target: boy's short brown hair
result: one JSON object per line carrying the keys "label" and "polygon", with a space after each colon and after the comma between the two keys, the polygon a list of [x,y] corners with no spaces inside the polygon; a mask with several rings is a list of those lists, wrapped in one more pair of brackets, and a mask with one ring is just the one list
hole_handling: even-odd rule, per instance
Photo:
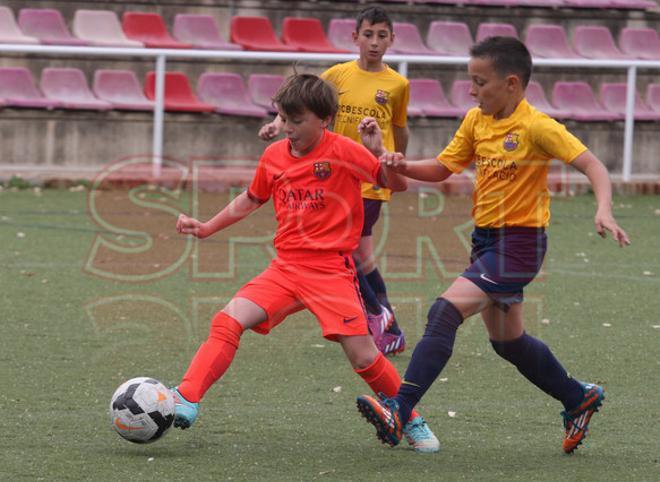
{"label": "boy's short brown hair", "polygon": [[338,109],[338,98],[335,89],[328,83],[316,75],[308,74],[294,74],[288,78],[275,95],[273,101],[287,116],[303,114],[304,110],[308,110],[315,114],[318,118],[323,119],[330,117],[334,117]]}
{"label": "boy's short brown hair", "polygon": [[385,10],[380,7],[367,7],[359,13],[356,19],[356,26],[355,31],[359,33],[361,27],[363,22],[367,21],[370,26],[379,23],[385,23],[388,27],[391,34],[393,31],[393,24],[391,19]]}
{"label": "boy's short brown hair", "polygon": [[513,74],[520,77],[523,88],[527,88],[532,72],[532,59],[530,54],[524,43],[515,38],[509,37],[493,36],[485,39],[471,47],[470,52],[471,57],[476,58],[486,58],[490,59],[496,72],[502,76]]}

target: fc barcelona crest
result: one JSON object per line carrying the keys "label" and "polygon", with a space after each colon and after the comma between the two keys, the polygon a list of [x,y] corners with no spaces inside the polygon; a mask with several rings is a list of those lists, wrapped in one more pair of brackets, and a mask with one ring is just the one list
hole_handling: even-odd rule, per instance
{"label": "fc barcelona crest", "polygon": [[505,137],[503,144],[503,148],[507,151],[509,152],[513,151],[518,148],[519,142],[519,134],[515,133],[508,133]]}
{"label": "fc barcelona crest", "polygon": [[380,105],[384,105],[388,103],[389,97],[389,92],[383,90],[377,89],[375,96],[375,102]]}
{"label": "fc barcelona crest", "polygon": [[331,175],[331,171],[330,162],[326,161],[321,162],[315,162],[313,168],[313,172],[315,177],[321,180],[325,180]]}

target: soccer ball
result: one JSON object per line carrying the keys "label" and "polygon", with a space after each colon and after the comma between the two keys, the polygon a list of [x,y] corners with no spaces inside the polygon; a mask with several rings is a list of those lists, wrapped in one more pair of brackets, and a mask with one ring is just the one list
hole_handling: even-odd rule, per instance
{"label": "soccer ball", "polygon": [[175,415],[175,401],[172,393],[167,387],[157,380],[146,377],[137,377],[129,380],[122,384],[113,394],[110,405],[110,412],[113,428],[125,439],[135,443],[150,443],[162,437],[172,425]]}

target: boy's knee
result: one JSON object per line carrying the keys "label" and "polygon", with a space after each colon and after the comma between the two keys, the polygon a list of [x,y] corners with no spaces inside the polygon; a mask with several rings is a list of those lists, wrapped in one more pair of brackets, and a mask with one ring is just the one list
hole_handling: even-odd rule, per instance
{"label": "boy's knee", "polygon": [[494,351],[502,358],[512,363],[516,364],[518,361],[524,354],[527,348],[527,334],[525,333],[517,339],[505,341],[500,341],[490,340]]}
{"label": "boy's knee", "polygon": [[235,319],[227,314],[223,311],[219,311],[212,320],[209,335],[209,339],[212,339],[229,343],[236,347],[239,345],[241,336],[244,330],[241,324]]}
{"label": "boy's knee", "polygon": [[428,321],[425,330],[424,336],[436,337],[445,335],[448,331],[455,332],[463,321],[463,316],[453,303],[444,298],[440,297],[434,303],[429,310],[427,317]]}

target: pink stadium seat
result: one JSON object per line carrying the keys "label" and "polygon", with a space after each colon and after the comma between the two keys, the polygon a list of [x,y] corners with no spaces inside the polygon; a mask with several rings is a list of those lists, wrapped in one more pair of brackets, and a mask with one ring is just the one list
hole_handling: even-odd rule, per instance
{"label": "pink stadium seat", "polygon": [[570,112],[572,119],[583,121],[612,121],[620,119],[619,115],[607,111],[598,103],[590,86],[585,82],[567,82],[559,81],[554,84],[552,99],[554,105],[563,110]]}
{"label": "pink stadium seat", "polygon": [[393,24],[396,37],[395,41],[391,49],[393,53],[400,54],[425,55],[431,55],[436,53],[424,45],[419,31],[414,23],[394,22]]}
{"label": "pink stadium seat", "polygon": [[210,15],[184,14],[177,14],[174,19],[173,32],[174,36],[180,41],[191,44],[195,48],[203,49],[226,50],[242,50],[242,46],[228,42],[221,34],[214,17]]}
{"label": "pink stadium seat", "polygon": [[407,116],[410,117],[423,117],[424,115],[422,109],[416,106],[411,106],[410,103],[407,107]]}
{"label": "pink stadium seat", "polygon": [[272,101],[273,98],[284,81],[284,76],[268,74],[251,74],[248,79],[248,91],[252,100],[255,104],[264,108],[271,113],[276,113],[277,110]]}
{"label": "pink stadium seat", "polygon": [[623,53],[640,59],[651,60],[660,60],[660,39],[656,30],[649,28],[623,28],[619,37],[619,45]]}
{"label": "pink stadium seat", "polygon": [[197,91],[201,100],[215,106],[216,112],[224,114],[233,115],[255,117],[265,117],[268,113],[265,108],[255,105],[249,97],[242,78],[238,73],[204,73],[199,78],[197,86]]}
{"label": "pink stadium seat", "polygon": [[467,24],[460,22],[438,21],[434,21],[430,24],[427,36],[427,46],[438,55],[455,56],[469,56],[469,50],[474,42]]}
{"label": "pink stadium seat", "polygon": [[573,51],[569,44],[567,36],[563,26],[555,25],[536,24],[528,27],[525,43],[532,55],[536,57],[551,58],[563,58],[567,59],[576,58],[582,58]]}
{"label": "pink stadium seat", "polygon": [[526,97],[529,103],[535,107],[540,111],[556,119],[564,119],[570,117],[570,112],[560,109],[555,108],[549,103],[542,87],[538,82],[530,81],[526,90]]}
{"label": "pink stadium seat", "polygon": [[647,9],[653,9],[657,7],[657,3],[651,0],[610,0],[612,8],[621,9],[638,9],[642,10]]}
{"label": "pink stadium seat", "polygon": [[38,44],[39,40],[35,37],[28,36],[21,32],[16,22],[13,12],[10,8],[2,6],[0,9],[0,43],[25,44]]}
{"label": "pink stadium seat", "polygon": [[518,0],[469,0],[463,3],[469,5],[490,6],[505,7],[510,7],[518,5]]}
{"label": "pink stadium seat", "polygon": [[467,111],[477,106],[477,102],[470,94],[471,86],[472,82],[469,80],[457,80],[453,82],[451,89],[450,96],[451,103],[456,107],[461,110],[464,115]]}
{"label": "pink stadium seat", "polygon": [[463,110],[450,105],[439,82],[434,79],[410,79],[410,100],[409,104],[421,110],[425,116],[434,117],[460,117],[464,114]]}
{"label": "pink stadium seat", "polygon": [[660,84],[649,84],[647,87],[646,98],[646,102],[649,107],[656,113],[660,114]]}
{"label": "pink stadium seat", "polygon": [[150,111],[154,109],[154,102],[147,99],[143,92],[142,87],[134,72],[129,70],[114,70],[102,69],[95,72],[93,84],[93,91],[98,98],[111,103],[115,109],[127,110]]}
{"label": "pink stadium seat", "polygon": [[352,52],[357,52],[359,51],[358,47],[354,44],[352,35],[355,30],[356,21],[353,19],[331,19],[328,29],[328,36],[329,40],[335,47]]}
{"label": "pink stadium seat", "polygon": [[483,23],[479,24],[476,36],[476,43],[480,42],[486,38],[493,36],[499,36],[519,38],[516,30],[514,26],[510,24],[502,23]]}
{"label": "pink stadium seat", "polygon": [[143,43],[138,41],[128,39],[124,33],[116,13],[112,11],[104,10],[77,10],[74,15],[73,24],[72,28],[75,35],[79,38],[86,41],[92,45],[100,46],[136,48],[144,47]]}
{"label": "pink stadium seat", "polygon": [[544,7],[555,8],[560,7],[564,5],[564,0],[518,0],[518,6],[537,7]]}
{"label": "pink stadium seat", "polygon": [[0,68],[0,97],[7,106],[33,108],[52,109],[59,106],[59,102],[45,98],[36,86],[34,79],[31,73],[27,68],[21,67],[12,68],[10,67]]}
{"label": "pink stadium seat", "polygon": [[609,8],[613,6],[611,0],[564,0],[564,4],[569,7],[588,8]]}
{"label": "pink stadium seat", "polygon": [[18,23],[22,31],[27,35],[38,38],[41,43],[55,45],[89,45],[86,41],[73,37],[67,27],[61,14],[58,10],[50,9],[36,9],[24,8],[19,11]]}
{"label": "pink stadium seat", "polygon": [[283,22],[282,27],[282,40],[286,45],[297,48],[301,51],[308,52],[333,53],[345,53],[350,51],[334,47],[326,36],[322,26],[320,20],[316,18],[304,18],[286,17]]}
{"label": "pink stadium seat", "polygon": [[616,46],[609,28],[602,26],[587,26],[583,25],[576,27],[573,36],[573,44],[577,53],[584,57],[594,59],[606,59],[611,60],[632,58],[631,56],[622,53]]}
{"label": "pink stadium seat", "polygon": [[111,103],[96,98],[90,90],[84,74],[80,69],[74,68],[44,68],[41,74],[41,87],[46,97],[59,102],[61,107],[67,109],[100,110],[108,110],[113,108]]}
{"label": "pink stadium seat", "polygon": [[244,49],[248,50],[265,51],[278,51],[287,52],[300,51],[297,47],[285,45],[277,39],[273,27],[269,18],[261,16],[234,16],[231,20],[231,38],[232,42],[242,45]]}
{"label": "pink stadium seat", "polygon": [[454,5],[461,5],[465,4],[469,2],[469,0],[413,0],[414,3],[427,4],[433,4]]}
{"label": "pink stadium seat", "polygon": [[181,49],[192,48],[191,44],[180,42],[173,38],[168,31],[166,26],[162,18],[159,14],[155,13],[132,11],[127,11],[123,13],[122,22],[123,29],[127,37],[133,40],[142,42],[146,47],[153,48]]}
{"label": "pink stadium seat", "polygon": [[[609,111],[618,114],[621,119],[625,118],[626,107],[627,87],[626,83],[603,83],[600,87],[600,98],[602,105]],[[635,120],[648,121],[660,120],[660,114],[653,111],[642,99],[638,92],[635,92],[635,109],[634,116]]]}
{"label": "pink stadium seat", "polygon": [[[166,111],[189,112],[212,112],[216,109],[213,105],[199,101],[193,90],[185,73],[177,71],[165,72],[164,102]],[[148,99],[155,100],[155,72],[151,71],[147,73],[145,81],[145,94]]]}

